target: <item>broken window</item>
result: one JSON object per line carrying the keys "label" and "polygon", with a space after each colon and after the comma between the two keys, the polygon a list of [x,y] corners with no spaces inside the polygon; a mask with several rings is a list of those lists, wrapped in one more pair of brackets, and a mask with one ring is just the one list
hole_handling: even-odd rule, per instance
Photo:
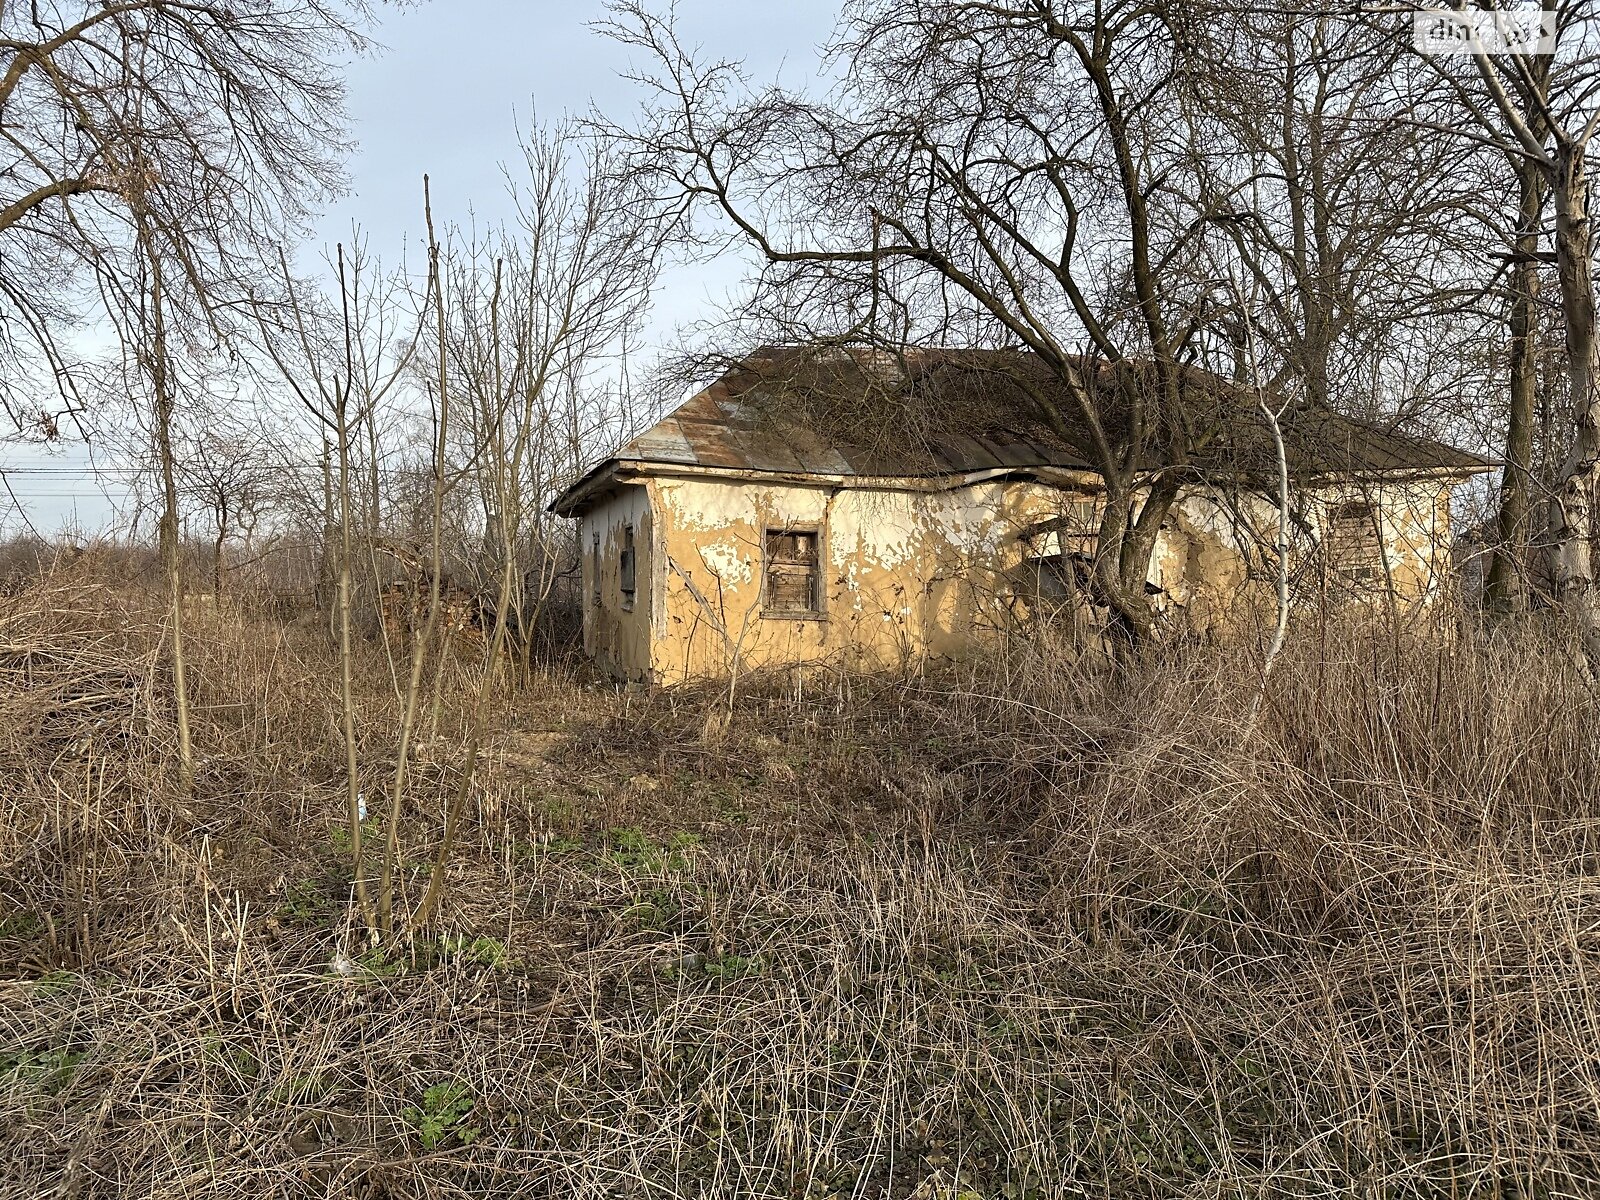
{"label": "broken window", "polygon": [[1025,558],[1022,563],[1018,591],[1031,604],[1060,605],[1072,599],[1077,592],[1077,564],[1064,554]]}
{"label": "broken window", "polygon": [[770,613],[817,613],[820,609],[820,563],[818,551],[819,536],[816,530],[777,529],[767,531],[765,542],[765,610]]}
{"label": "broken window", "polygon": [[1011,575],[1015,594],[1031,605],[1060,606],[1090,589],[1098,538],[1099,516],[1094,498],[1085,496],[1065,497],[1058,515],[1022,530],[1023,558]]}
{"label": "broken window", "polygon": [[619,561],[620,585],[622,608],[626,611],[631,611],[634,605],[636,586],[636,556],[634,540],[634,528],[630,525],[623,528],[623,544]]}
{"label": "broken window", "polygon": [[1359,502],[1340,502],[1330,506],[1325,542],[1326,556],[1329,568],[1337,577],[1349,583],[1371,585],[1381,582],[1385,576],[1382,548],[1378,530],[1376,510],[1371,503]]}

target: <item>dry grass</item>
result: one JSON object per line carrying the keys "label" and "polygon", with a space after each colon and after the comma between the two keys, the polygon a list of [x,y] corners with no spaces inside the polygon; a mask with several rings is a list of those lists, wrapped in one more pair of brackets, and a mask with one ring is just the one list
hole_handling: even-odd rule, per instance
{"label": "dry grass", "polygon": [[[335,674],[318,631],[233,612],[196,614],[199,781],[192,801],[176,800],[157,603],[78,564],[0,602],[0,962],[17,964],[0,990],[0,1189],[14,1196],[570,1196],[1019,1198],[1165,1196],[1547,1197],[1593,1195],[1600,1183],[1600,893],[1595,870],[1598,736],[1594,697],[1547,646],[1301,633],[1254,740],[1239,725],[1251,669],[1232,654],[1197,651],[1114,678],[1068,667],[1043,644],[976,671],[902,680],[772,679],[746,692],[725,735],[703,736],[716,696],[626,696],[553,674],[507,697],[440,928],[408,945],[373,952],[352,935],[341,844]],[[408,862],[427,857],[453,769],[464,667],[447,668],[405,829]],[[397,716],[381,652],[364,646],[362,760],[376,818]]]}

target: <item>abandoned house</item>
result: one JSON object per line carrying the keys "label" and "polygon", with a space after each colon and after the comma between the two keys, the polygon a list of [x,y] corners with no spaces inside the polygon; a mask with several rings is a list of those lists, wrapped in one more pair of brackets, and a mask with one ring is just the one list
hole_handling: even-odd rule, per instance
{"label": "abandoned house", "polygon": [[[864,668],[967,655],[1046,609],[1094,616],[1094,600],[1083,588],[1103,505],[1101,479],[1059,435],[1017,417],[1028,408],[1014,388],[1050,385],[1050,376],[1026,354],[1001,351],[920,351],[894,356],[770,349],[756,353],[577,480],[551,506],[581,523],[584,646],[600,666],[622,679],[663,684],[774,665],[827,660]],[[1281,422],[1293,482],[1293,564],[1295,595],[1353,599],[1379,595],[1412,605],[1440,594],[1449,566],[1451,489],[1492,464],[1454,448],[1302,405],[1287,410]],[[1160,530],[1147,585],[1163,618],[1202,632],[1262,621],[1276,575],[1275,449],[1252,399],[1214,374],[1192,369],[1199,410],[1232,407],[1205,452],[1190,456],[1185,484]]]}

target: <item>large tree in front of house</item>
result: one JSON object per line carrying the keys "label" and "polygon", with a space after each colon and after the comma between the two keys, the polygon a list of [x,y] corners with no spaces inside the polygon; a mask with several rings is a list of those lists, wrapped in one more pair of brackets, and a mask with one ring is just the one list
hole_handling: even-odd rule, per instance
{"label": "large tree in front of house", "polygon": [[851,11],[833,52],[842,74],[829,102],[816,104],[777,89],[752,90],[733,64],[699,63],[679,43],[670,24],[633,5],[619,9],[612,33],[652,61],[642,74],[658,97],[639,128],[617,131],[633,150],[624,169],[652,180],[656,201],[708,244],[733,236],[757,248],[767,267],[757,295],[765,311],[785,313],[789,328],[890,349],[912,343],[1011,347],[1031,352],[1029,371],[1007,381],[1034,411],[1023,415],[1051,430],[1103,476],[1106,493],[1094,581],[1101,598],[1136,642],[1152,634],[1156,620],[1145,585],[1157,532],[1214,423],[1186,400],[1185,362],[1193,357],[1211,287],[1200,264],[1206,230],[1168,170],[1181,164],[1172,104],[1178,30],[1159,4],[1059,5],[1023,0],[878,0]]}

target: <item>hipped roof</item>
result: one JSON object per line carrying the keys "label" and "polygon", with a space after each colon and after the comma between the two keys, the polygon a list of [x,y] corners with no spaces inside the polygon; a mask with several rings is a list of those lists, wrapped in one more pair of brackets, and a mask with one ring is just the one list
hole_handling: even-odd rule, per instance
{"label": "hipped roof", "polygon": [[[895,354],[785,347],[758,350],[606,460],[597,463],[552,504],[552,511],[569,516],[584,511],[617,472],[633,468],[672,468],[843,478],[933,478],[1005,470],[1052,469],[1093,472],[1088,456],[1089,431],[1060,376],[1030,351],[921,349]],[[1291,473],[1299,479],[1428,473],[1468,475],[1490,469],[1490,461],[1445,444],[1304,403],[1288,407],[1280,420]],[[1188,465],[1198,477],[1263,477],[1277,470],[1270,434],[1252,392],[1198,367],[1184,367],[1178,377],[1182,411],[1207,438],[1204,448],[1189,454]],[[1083,359],[1075,362],[1113,445],[1126,437],[1128,395],[1153,384],[1152,364]],[[1043,397],[1062,415],[1069,436],[1038,418]],[[916,433],[884,437],[894,423],[881,414],[899,414]],[[1139,465],[1147,470],[1170,465],[1153,459]]]}

